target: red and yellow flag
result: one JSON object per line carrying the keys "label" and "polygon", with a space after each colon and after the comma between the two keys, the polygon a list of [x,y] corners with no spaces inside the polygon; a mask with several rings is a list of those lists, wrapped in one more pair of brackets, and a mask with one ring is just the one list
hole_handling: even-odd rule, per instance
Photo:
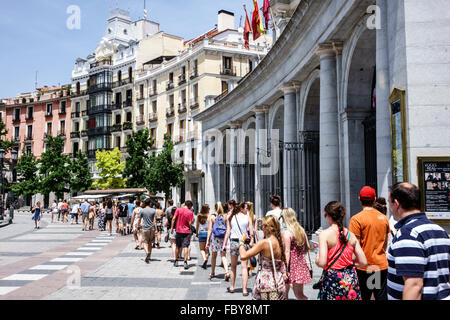
{"label": "red and yellow flag", "polygon": [[252,30],[249,18],[246,9],[245,4],[244,6],[245,13],[246,15],[246,20],[245,22],[244,33],[245,47],[248,51],[249,49],[249,40],[250,32],[252,32]]}
{"label": "red and yellow flag", "polygon": [[257,0],[253,0],[254,2],[254,10],[252,19],[253,39],[256,40],[262,35],[266,33],[264,27],[259,10]]}

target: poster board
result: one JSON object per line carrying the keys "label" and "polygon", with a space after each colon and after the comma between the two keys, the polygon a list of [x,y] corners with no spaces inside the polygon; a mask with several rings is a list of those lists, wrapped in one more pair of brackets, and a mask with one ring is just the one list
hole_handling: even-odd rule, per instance
{"label": "poster board", "polygon": [[426,213],[429,219],[436,220],[450,220],[450,156],[448,157],[418,157],[418,176],[419,186],[422,196],[422,211]]}
{"label": "poster board", "polygon": [[390,122],[392,154],[392,183],[405,182],[409,182],[408,171],[407,146],[406,131],[406,91],[395,88],[390,96]]}

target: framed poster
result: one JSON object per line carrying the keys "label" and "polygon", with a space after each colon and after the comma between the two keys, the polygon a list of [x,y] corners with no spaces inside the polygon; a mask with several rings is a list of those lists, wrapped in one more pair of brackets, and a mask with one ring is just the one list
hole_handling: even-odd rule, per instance
{"label": "framed poster", "polygon": [[426,213],[429,219],[440,219],[450,220],[450,157],[418,157],[418,176],[419,186],[422,196],[422,211]]}
{"label": "framed poster", "polygon": [[405,92],[404,90],[394,89],[390,97],[390,116],[392,159],[392,183],[405,182],[409,182],[408,171],[407,146],[406,135],[406,129]]}

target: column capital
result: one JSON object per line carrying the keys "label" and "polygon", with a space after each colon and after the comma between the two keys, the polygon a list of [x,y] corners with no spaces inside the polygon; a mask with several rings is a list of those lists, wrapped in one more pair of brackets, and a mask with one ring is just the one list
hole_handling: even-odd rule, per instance
{"label": "column capital", "polygon": [[321,58],[334,57],[337,55],[341,55],[343,50],[343,42],[341,41],[336,41],[332,42],[328,42],[319,44],[316,50],[316,54]]}
{"label": "column capital", "polygon": [[230,128],[231,129],[236,129],[242,125],[242,122],[240,121],[231,121],[233,122],[229,122],[228,125]]}
{"label": "column capital", "polygon": [[256,114],[265,114],[269,111],[270,107],[271,106],[265,105],[258,105],[260,106],[256,106],[252,111]]}
{"label": "column capital", "polygon": [[281,90],[282,90],[284,94],[295,93],[299,90],[301,86],[301,82],[296,81],[292,81],[290,82],[285,83],[281,86]]}

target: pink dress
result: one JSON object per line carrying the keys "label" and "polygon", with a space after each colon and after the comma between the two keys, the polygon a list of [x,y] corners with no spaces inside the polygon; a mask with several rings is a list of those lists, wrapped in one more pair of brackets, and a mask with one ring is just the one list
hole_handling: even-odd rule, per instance
{"label": "pink dress", "polygon": [[307,284],[312,281],[308,267],[305,257],[305,252],[303,248],[298,245],[294,237],[291,241],[290,253],[289,272],[289,278],[288,283],[291,284],[297,283],[298,284]]}

